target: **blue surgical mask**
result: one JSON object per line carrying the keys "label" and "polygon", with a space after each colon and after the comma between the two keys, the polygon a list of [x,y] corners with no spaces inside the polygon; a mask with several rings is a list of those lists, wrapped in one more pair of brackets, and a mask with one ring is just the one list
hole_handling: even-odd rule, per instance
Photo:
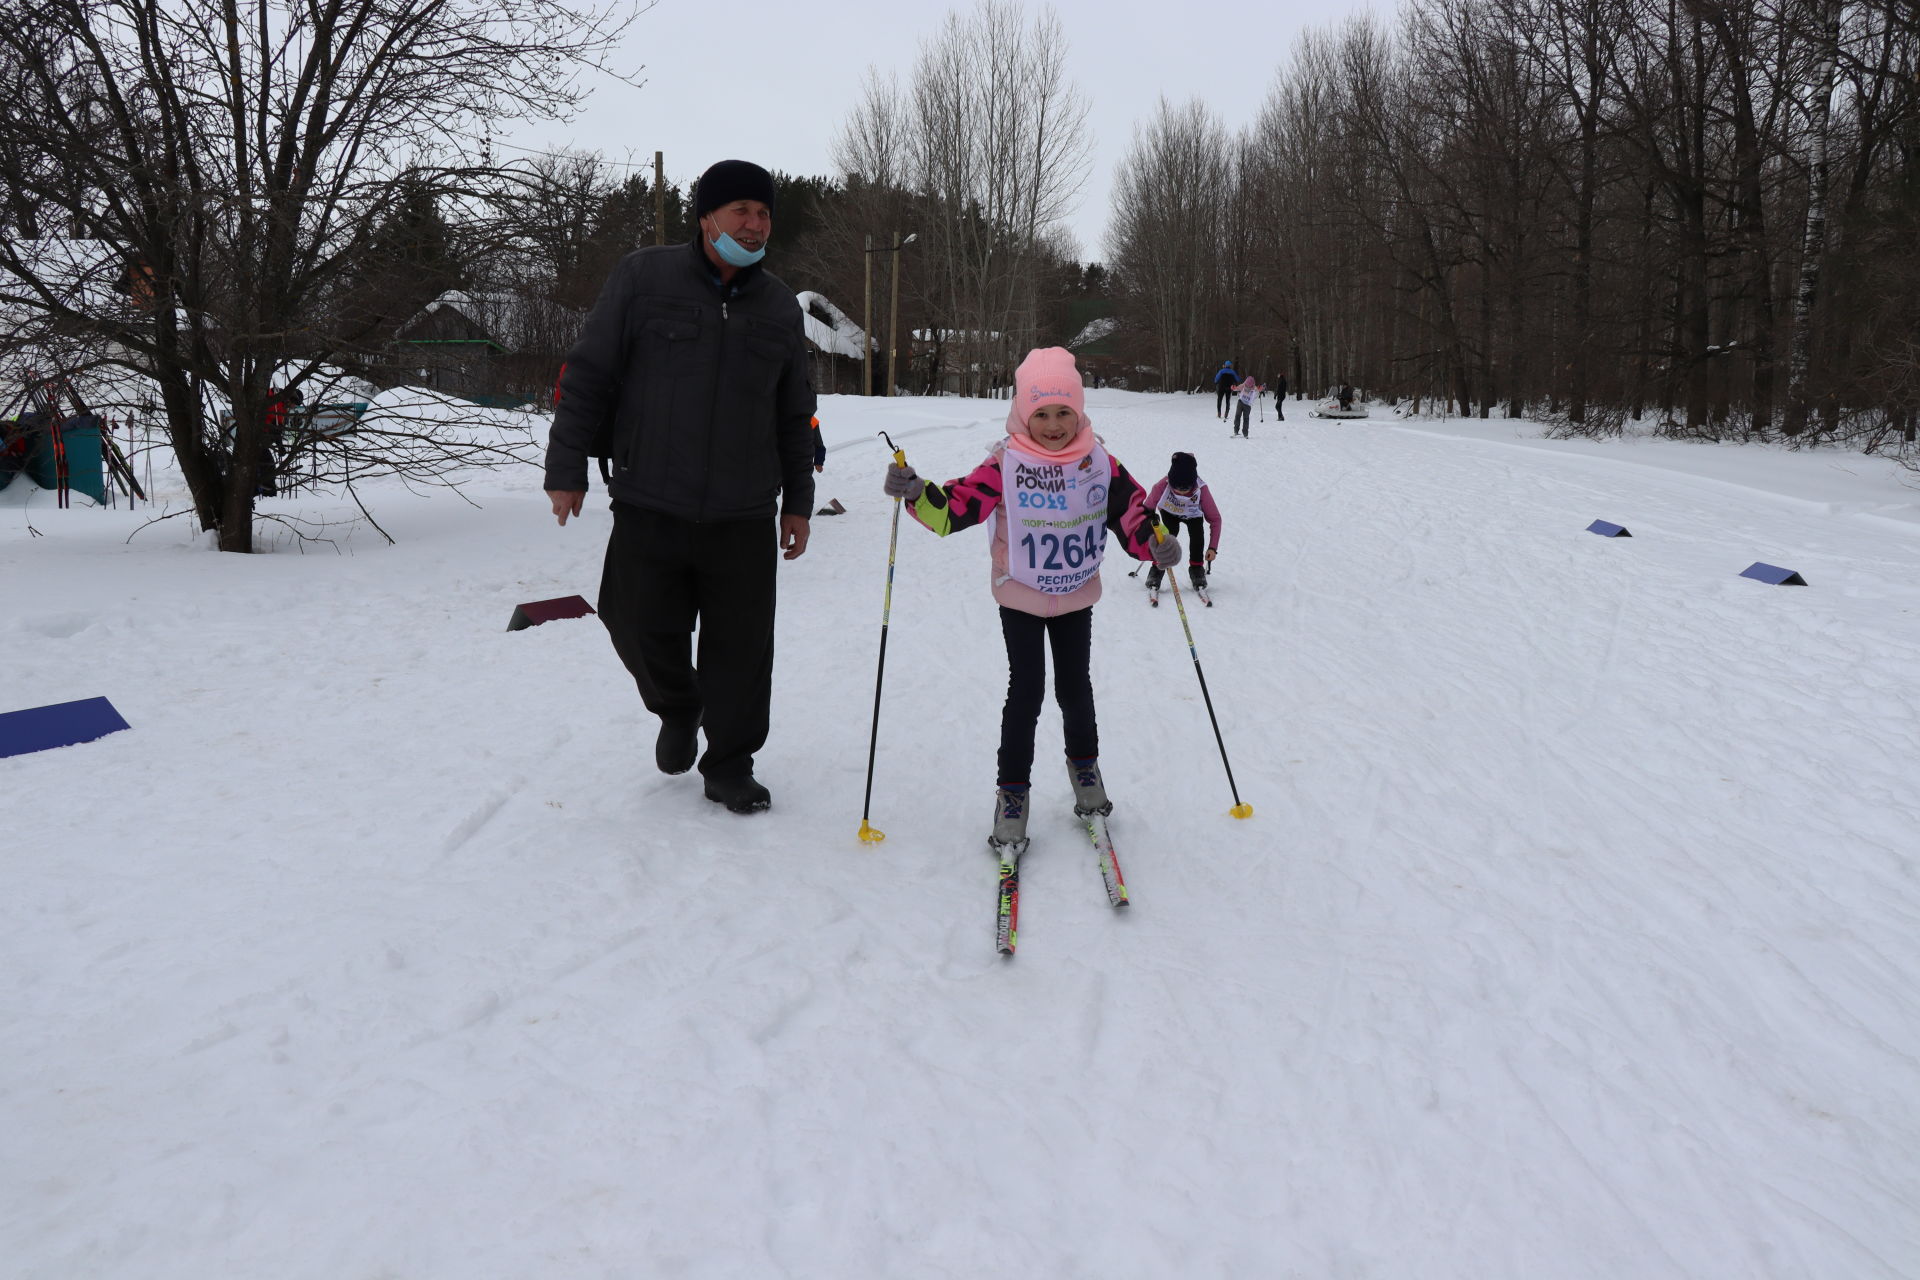
{"label": "blue surgical mask", "polygon": [[737,268],[743,268],[759,262],[764,256],[766,251],[764,247],[750,252],[743,247],[729,234],[723,232],[718,238],[709,242],[723,261]]}

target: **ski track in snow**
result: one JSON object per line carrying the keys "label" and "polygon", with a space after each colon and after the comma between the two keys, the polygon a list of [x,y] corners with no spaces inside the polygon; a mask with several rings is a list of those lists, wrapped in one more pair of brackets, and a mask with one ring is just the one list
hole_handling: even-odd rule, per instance
{"label": "ski track in snow", "polygon": [[[1859,514],[1884,502],[1805,502],[1680,472],[1368,422],[1266,422],[1230,441],[1202,399],[1093,392],[1090,407],[1116,456],[1149,485],[1173,448],[1193,448],[1227,518],[1213,607],[1187,610],[1249,820],[1238,823],[1170,591],[1152,611],[1124,561],[1109,561],[1093,659],[1116,841],[1136,905],[1110,910],[1060,766],[1058,713],[1043,712],[1017,960],[992,953],[993,862],[984,849],[1004,670],[981,530],[941,540],[902,522],[872,813],[886,843],[857,842],[891,506],[878,494],[885,427],[929,478],[961,475],[1001,433],[999,403],[824,401],[831,458],[808,556],[783,568],[773,736],[760,764],[776,809],[739,821],[650,766],[653,727],[593,619],[504,633],[514,603],[595,589],[608,514],[555,529],[530,471],[472,508],[390,492],[374,509],[400,546],[239,558],[196,553],[115,513],[33,511],[45,540],[0,520],[16,706],[109,694],[134,731],[1,764],[10,797],[0,955],[13,979],[0,1009],[0,1231],[9,1274],[24,1277],[1173,1277],[1912,1277],[1920,1274],[1920,892],[1913,853],[1920,536]],[[1754,559],[1797,567],[1814,586],[1776,589],[1734,576]],[[1627,524],[1632,540],[1584,534],[1593,517]]]}

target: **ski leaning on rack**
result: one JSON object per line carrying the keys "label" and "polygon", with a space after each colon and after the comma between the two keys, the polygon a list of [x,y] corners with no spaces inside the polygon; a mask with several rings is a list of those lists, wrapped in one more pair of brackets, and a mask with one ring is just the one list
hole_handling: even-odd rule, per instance
{"label": "ski leaning on rack", "polygon": [[[990,839],[987,843],[999,860],[997,895],[996,946],[1002,956],[1012,956],[1017,946],[1017,922],[1019,907],[1019,863],[1028,846],[1028,841],[999,843]],[[1129,891],[1122,874],[1103,812],[1082,814],[1075,811],[1093,845],[1102,881],[1110,905],[1117,908],[1129,905]]]}

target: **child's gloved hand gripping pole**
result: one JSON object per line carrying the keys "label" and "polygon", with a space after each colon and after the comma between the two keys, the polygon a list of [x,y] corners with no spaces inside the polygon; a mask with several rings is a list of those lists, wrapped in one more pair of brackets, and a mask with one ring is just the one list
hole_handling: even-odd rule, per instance
{"label": "child's gloved hand gripping pole", "polygon": [[[1243,819],[1253,816],[1253,807],[1239,798],[1224,742],[1211,700],[1179,588],[1177,574],[1169,572],[1165,578],[1171,587],[1208,713],[1222,758],[1234,803],[1230,811],[1232,816]],[[1155,542],[1163,541],[1167,534],[1156,513],[1149,513],[1153,524]]]}
{"label": "child's gloved hand gripping pole", "polygon": [[[870,825],[870,806],[877,746],[877,738],[895,566],[902,499],[895,498],[889,544],[889,551],[880,640],[868,767],[862,821],[857,837],[864,843],[876,843],[885,840],[885,833]],[[894,465],[906,467],[905,455],[884,431],[879,433],[892,451]]]}

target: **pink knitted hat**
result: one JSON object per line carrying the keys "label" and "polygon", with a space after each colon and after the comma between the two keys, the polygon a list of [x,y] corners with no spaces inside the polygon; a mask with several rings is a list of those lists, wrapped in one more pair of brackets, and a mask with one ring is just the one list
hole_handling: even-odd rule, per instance
{"label": "pink knitted hat", "polygon": [[[1027,451],[1065,460],[1083,456],[1090,451],[1093,442],[1092,427],[1085,409],[1083,384],[1073,354],[1064,347],[1032,349],[1016,370],[1014,392],[1007,422],[1009,436],[1026,438]],[[1066,449],[1051,454],[1030,443],[1027,420],[1036,409],[1047,404],[1064,404],[1073,409],[1080,420],[1080,430]]]}

